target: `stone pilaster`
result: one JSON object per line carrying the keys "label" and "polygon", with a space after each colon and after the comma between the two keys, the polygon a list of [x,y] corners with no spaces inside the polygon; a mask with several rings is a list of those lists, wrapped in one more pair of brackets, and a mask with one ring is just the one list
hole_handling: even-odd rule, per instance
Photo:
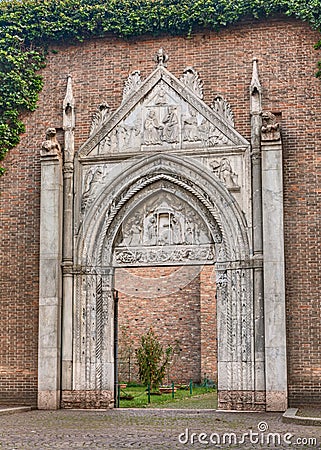
{"label": "stone pilaster", "polygon": [[47,130],[46,141],[42,144],[41,157],[41,194],[40,217],[40,271],[39,318],[38,394],[38,409],[57,409],[60,405],[60,371],[61,299],[61,268],[62,246],[62,161],[60,147],[56,139],[56,131],[53,127]]}
{"label": "stone pilaster", "polygon": [[263,242],[264,260],[264,299],[265,321],[265,363],[266,385],[266,410],[271,411],[284,411],[287,407],[287,375],[286,352],[285,281],[283,212],[283,193],[282,148],[279,126],[272,113],[263,113],[262,138],[262,187],[263,209],[263,228],[264,238]]}

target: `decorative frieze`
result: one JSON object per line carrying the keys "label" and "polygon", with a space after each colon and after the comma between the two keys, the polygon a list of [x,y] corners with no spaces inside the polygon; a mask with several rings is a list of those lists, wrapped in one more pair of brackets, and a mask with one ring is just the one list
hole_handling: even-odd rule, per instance
{"label": "decorative frieze", "polygon": [[151,265],[175,265],[184,264],[195,265],[214,262],[215,258],[214,245],[191,246],[183,245],[185,246],[149,247],[140,247],[127,249],[115,248],[114,257],[114,266],[137,266],[146,264]]}

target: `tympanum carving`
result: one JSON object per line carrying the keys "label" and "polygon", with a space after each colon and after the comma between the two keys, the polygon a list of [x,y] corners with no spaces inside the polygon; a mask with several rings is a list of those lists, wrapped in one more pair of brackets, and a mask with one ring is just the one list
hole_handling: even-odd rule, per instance
{"label": "tympanum carving", "polygon": [[174,197],[167,194],[159,196],[148,202],[143,207],[128,218],[124,222],[116,244],[116,246],[122,247],[149,246],[184,245],[195,245],[206,244],[211,242],[208,231],[203,221],[193,209],[188,205]]}

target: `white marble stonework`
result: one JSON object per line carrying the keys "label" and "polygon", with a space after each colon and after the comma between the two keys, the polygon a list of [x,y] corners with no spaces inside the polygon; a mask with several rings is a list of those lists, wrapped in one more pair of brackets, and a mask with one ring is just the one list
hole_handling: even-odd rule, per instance
{"label": "white marble stonework", "polygon": [[[279,400],[285,386],[284,370],[283,275],[281,271],[268,286],[263,300],[263,281],[278,271],[282,265],[282,252],[276,252],[274,261],[271,249],[283,243],[275,237],[275,225],[279,234],[283,232],[283,224],[278,218],[283,199],[279,179],[282,167],[273,165],[273,153],[263,161],[263,208],[267,213],[262,224],[261,197],[261,101],[257,67],[254,62],[251,89],[252,138],[250,143],[235,130],[233,110],[227,99],[217,94],[209,105],[203,101],[205,87],[194,67],[184,68],[179,79],[166,68],[171,62],[162,48],[156,55],[157,68],[144,80],[136,68],[124,82],[123,99],[118,109],[112,111],[107,102],[103,101],[92,119],[88,139],[80,149],[74,149],[73,131],[76,127],[74,108],[77,101],[72,94],[71,77],[68,77],[66,98],[63,107],[65,146],[63,174],[64,184],[64,233],[62,243],[60,218],[62,170],[58,158],[51,174],[43,156],[42,215],[41,223],[43,240],[41,257],[39,361],[40,373],[39,395],[41,407],[58,407],[57,400],[49,399],[61,390],[62,405],[79,402],[85,407],[106,407],[106,400],[114,396],[114,271],[116,267],[214,264],[216,276],[217,318],[218,340],[218,376],[219,404],[221,408],[264,409],[266,392],[270,410],[282,410],[286,402]],[[275,136],[277,125],[266,115],[262,129],[262,143]],[[46,145],[49,153],[55,152],[55,142],[49,139]],[[270,237],[263,251],[262,232]],[[45,249],[52,242],[53,253],[45,256]],[[62,344],[58,339],[62,312]],[[265,362],[271,364],[274,357],[279,365],[267,368]],[[46,363],[49,359],[50,375],[46,381]],[[263,301],[267,312],[264,331]],[[281,318],[272,312],[274,305]],[[61,263],[63,270],[63,283],[60,275]],[[60,299],[61,289],[63,293],[62,309]],[[270,199],[270,186],[274,189]]]}

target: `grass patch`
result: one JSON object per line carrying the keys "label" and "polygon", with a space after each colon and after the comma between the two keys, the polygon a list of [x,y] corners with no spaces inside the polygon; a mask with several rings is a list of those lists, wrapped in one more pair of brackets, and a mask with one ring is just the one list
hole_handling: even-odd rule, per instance
{"label": "grass patch", "polygon": [[[129,386],[120,390],[120,402],[119,406],[123,408],[190,408],[197,409],[201,408],[208,409],[215,409],[217,406],[217,394],[216,389],[206,387],[193,386],[192,396],[189,389],[177,389],[172,399],[172,393],[157,395],[151,395],[151,403],[148,405],[148,397],[146,387],[142,386]],[[132,396],[132,400],[124,399]]]}

